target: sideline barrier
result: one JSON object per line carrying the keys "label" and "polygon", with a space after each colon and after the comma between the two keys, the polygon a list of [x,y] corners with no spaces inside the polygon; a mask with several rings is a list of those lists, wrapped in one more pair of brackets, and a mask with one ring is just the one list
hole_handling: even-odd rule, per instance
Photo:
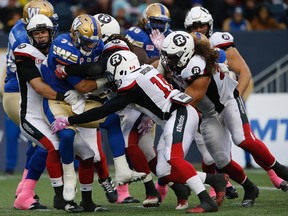
{"label": "sideline barrier", "polygon": [[[251,127],[256,137],[264,142],[271,152],[276,158],[279,162],[285,165],[288,165],[287,155],[288,153],[288,117],[287,113],[288,107],[288,93],[274,94],[252,94],[248,99],[246,104],[247,114],[250,121]],[[245,160],[244,151],[240,148],[234,145],[232,148],[232,156],[241,166],[245,167]],[[254,167],[259,167],[255,162],[252,158]]]}

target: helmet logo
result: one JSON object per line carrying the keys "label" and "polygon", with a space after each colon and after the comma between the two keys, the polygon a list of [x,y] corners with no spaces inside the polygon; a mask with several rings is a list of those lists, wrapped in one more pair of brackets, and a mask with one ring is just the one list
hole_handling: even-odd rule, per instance
{"label": "helmet logo", "polygon": [[98,19],[101,23],[106,24],[110,23],[112,19],[111,16],[109,16],[105,14],[100,14],[102,15],[99,15]]}
{"label": "helmet logo", "polygon": [[116,54],[112,56],[110,60],[110,64],[115,67],[119,65],[122,61],[122,56],[120,54]]}
{"label": "helmet logo", "polygon": [[186,43],[186,39],[183,35],[179,34],[176,34],[173,38],[173,40],[174,44],[178,46],[179,47],[181,47],[185,45]]}
{"label": "helmet logo", "polygon": [[40,8],[36,8],[32,7],[34,8],[28,8],[27,10],[29,19],[30,18],[32,18],[35,14],[39,14],[40,12]]}
{"label": "helmet logo", "polygon": [[72,27],[75,31],[82,23],[79,18],[78,16],[73,22],[72,25],[74,27]]}

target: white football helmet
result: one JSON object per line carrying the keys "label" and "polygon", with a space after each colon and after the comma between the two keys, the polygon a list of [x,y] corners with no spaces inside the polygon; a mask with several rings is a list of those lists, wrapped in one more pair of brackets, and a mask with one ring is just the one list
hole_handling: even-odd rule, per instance
{"label": "white football helmet", "polygon": [[103,13],[99,13],[99,14],[94,15],[95,18],[100,24],[101,31],[102,35],[102,39],[104,43],[112,34],[120,34],[120,26],[118,22],[115,18],[108,14]]}
{"label": "white football helmet", "polygon": [[[49,47],[53,39],[54,31],[54,26],[51,20],[46,16],[42,14],[35,14],[30,20],[26,28],[27,32],[31,45],[35,46],[37,48],[41,49],[45,49]],[[32,34],[33,31],[43,30],[44,29],[48,30],[49,34],[49,38],[48,42],[42,43],[44,42],[38,43],[36,42]]]}
{"label": "white football helmet", "polygon": [[160,55],[160,60],[163,67],[170,72],[180,72],[180,70],[184,68],[192,57],[193,56],[195,47],[193,38],[189,33],[182,31],[175,31],[171,33],[164,39],[161,52]]}
{"label": "white football helmet", "polygon": [[195,29],[196,28],[200,25],[206,24],[209,26],[208,29],[206,36],[209,37],[213,34],[213,19],[211,15],[208,10],[202,7],[198,6],[197,7],[193,7],[187,12],[186,17],[184,23],[184,27],[186,28],[188,32],[192,32],[193,28]]}
{"label": "white football helmet", "polygon": [[115,91],[120,88],[123,82],[123,79],[125,79],[125,76],[140,68],[140,63],[137,56],[132,52],[126,50],[116,51],[113,55],[112,54],[109,58],[107,62],[106,76],[108,81],[110,85],[109,85],[112,91]]}

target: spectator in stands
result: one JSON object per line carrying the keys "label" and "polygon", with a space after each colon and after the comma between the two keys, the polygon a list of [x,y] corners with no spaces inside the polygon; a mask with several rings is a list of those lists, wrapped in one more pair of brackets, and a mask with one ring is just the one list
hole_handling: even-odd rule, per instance
{"label": "spectator in stands", "polygon": [[0,22],[4,25],[3,30],[8,33],[10,30],[15,24],[22,16],[22,12],[23,8],[18,2],[17,0],[8,0],[6,6],[2,7],[0,10]]}
{"label": "spectator in stands", "polygon": [[124,34],[126,30],[132,27],[133,23],[131,23],[130,11],[131,7],[130,3],[126,0],[114,0],[112,6],[112,15],[118,22],[120,26],[120,30],[121,34]]}
{"label": "spectator in stands", "polygon": [[241,7],[236,7],[234,11],[233,16],[228,18],[224,20],[222,30],[225,31],[250,31],[251,29],[251,25],[249,21],[244,17],[243,10]]}
{"label": "spectator in stands", "polygon": [[277,20],[273,17],[272,16],[267,5],[260,5],[262,6],[259,6],[255,19],[254,17],[251,22],[252,28],[254,30],[273,30],[282,29],[282,30],[287,28],[285,24],[277,22]]}
{"label": "spectator in stands", "polygon": [[171,29],[176,30],[180,30],[184,29],[183,23],[184,23],[186,11],[187,13],[189,9],[190,8],[195,4],[202,4],[202,0],[183,1],[167,0],[162,0],[161,3],[167,7],[167,8],[170,12],[170,16],[171,20],[170,25]]}
{"label": "spectator in stands", "polygon": [[116,0],[90,0],[88,4],[84,7],[88,14],[96,14],[101,13],[110,14],[111,16],[112,12],[112,2]]}

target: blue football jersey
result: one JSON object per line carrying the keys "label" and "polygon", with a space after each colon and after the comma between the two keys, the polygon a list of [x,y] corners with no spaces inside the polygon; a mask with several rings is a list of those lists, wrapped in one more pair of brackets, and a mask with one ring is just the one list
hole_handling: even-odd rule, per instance
{"label": "blue football jersey", "polygon": [[65,33],[67,34],[62,34],[55,38],[51,45],[47,59],[41,67],[41,72],[45,82],[51,86],[55,91],[65,93],[66,91],[74,89],[74,86],[80,82],[83,78],[75,76],[69,76],[64,79],[60,79],[56,77],[55,72],[56,66],[60,64],[61,65],[84,64],[82,63],[94,62],[98,61],[103,49],[104,45],[102,41],[100,41],[99,45],[94,48],[90,56],[83,56],[78,48],[75,47],[72,42],[72,39],[69,33]]}
{"label": "blue football jersey", "polygon": [[[144,49],[146,52],[149,58],[154,57],[159,57],[160,54],[158,50],[154,45],[151,40],[148,33],[142,29],[138,27],[132,27],[127,30],[126,29],[125,35],[126,33],[125,37],[133,44]],[[167,34],[164,36],[167,36],[171,31],[169,30]]]}
{"label": "blue football jersey", "polygon": [[20,20],[16,22],[16,23],[12,28],[9,33],[8,46],[6,56],[6,75],[4,88],[4,92],[19,92],[19,88],[17,79],[16,74],[16,70],[15,57],[13,53],[17,46],[21,44],[22,43],[30,43],[26,30],[25,25],[22,21],[23,20]]}

